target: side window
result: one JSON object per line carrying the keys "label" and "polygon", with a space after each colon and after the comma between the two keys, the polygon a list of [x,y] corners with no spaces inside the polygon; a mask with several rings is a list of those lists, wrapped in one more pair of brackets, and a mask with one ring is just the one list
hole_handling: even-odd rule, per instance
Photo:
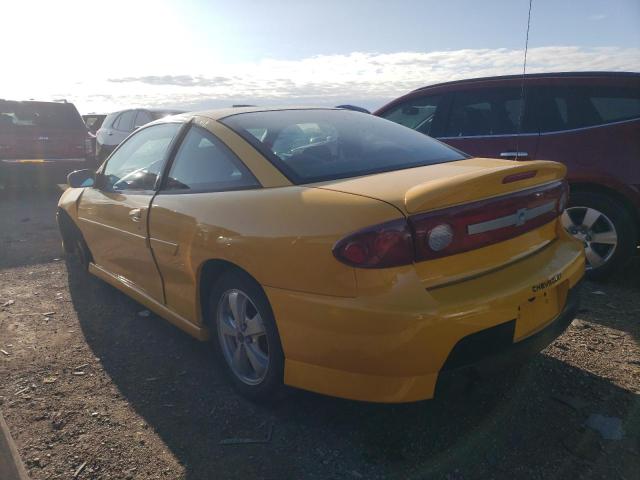
{"label": "side window", "polygon": [[434,129],[435,120],[439,108],[441,109],[442,96],[435,96],[416,97],[396,106],[381,115],[382,117],[394,122],[418,131],[427,135],[439,135]]}
{"label": "side window", "polygon": [[[522,93],[520,88],[493,88],[491,89],[479,89],[459,92],[455,92],[445,136],[450,137],[484,136],[491,135],[511,135],[519,133],[536,133],[536,129],[529,118],[528,112],[522,110]],[[518,127],[522,114],[522,128]]]}
{"label": "side window", "polygon": [[186,135],[173,161],[164,190],[184,193],[191,192],[239,190],[260,187],[259,183],[243,163],[218,139],[210,133],[200,127],[192,127]]}
{"label": "side window", "polygon": [[144,125],[151,122],[153,119],[148,111],[140,110],[137,113],[134,125],[134,129]]}
{"label": "side window", "polygon": [[588,98],[591,104],[596,111],[603,123],[607,123],[632,119],[636,118],[640,118],[640,88],[628,88],[607,87],[603,88],[590,88]]}
{"label": "side window", "polygon": [[136,110],[129,110],[121,113],[114,123],[114,128],[118,130],[127,132],[133,130],[133,124],[136,114]]}
{"label": "side window", "polygon": [[117,191],[130,190],[151,190],[155,188],[156,181],[161,172],[172,140],[182,125],[177,123],[169,123],[148,127],[133,135],[118,148],[110,158],[104,169],[103,174],[106,179],[106,184],[101,187],[107,190]]}
{"label": "side window", "polygon": [[545,87],[539,103],[541,132],[547,132],[560,131],[595,126],[613,122],[640,118],[640,89],[609,87],[562,86],[562,87]]}

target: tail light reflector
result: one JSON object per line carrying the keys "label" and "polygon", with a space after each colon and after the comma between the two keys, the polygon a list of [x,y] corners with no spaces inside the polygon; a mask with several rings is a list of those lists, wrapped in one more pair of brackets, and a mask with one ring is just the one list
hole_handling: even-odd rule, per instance
{"label": "tail light reflector", "polygon": [[558,217],[565,208],[568,198],[568,185],[564,180],[553,183],[484,200],[417,215],[369,227],[349,235],[336,243],[333,249],[334,256],[343,263],[360,268],[380,268],[405,265],[415,262],[444,257],[480,248],[513,238],[543,225]]}
{"label": "tail light reflector", "polygon": [[[494,198],[436,211],[412,216],[409,220],[413,230],[416,249],[416,261],[438,258],[476,249],[512,238],[544,225],[560,215],[566,204],[567,192],[566,182],[554,182],[554,183]],[[441,229],[443,225],[449,225],[451,240],[446,247],[434,248],[433,234],[436,229]]]}
{"label": "tail light reflector", "polygon": [[412,235],[406,219],[400,219],[373,226],[354,233],[337,242],[333,249],[334,256],[342,262],[355,267],[364,268],[382,268],[409,264],[414,261],[414,248]]}

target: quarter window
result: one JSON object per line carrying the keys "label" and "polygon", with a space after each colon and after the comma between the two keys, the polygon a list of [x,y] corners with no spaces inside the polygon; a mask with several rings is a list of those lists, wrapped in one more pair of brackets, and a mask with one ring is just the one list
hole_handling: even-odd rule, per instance
{"label": "quarter window", "polygon": [[[522,111],[523,106],[522,99],[522,92],[520,88],[505,88],[501,89],[481,89],[465,91],[455,93],[447,127],[445,135],[449,137],[460,137],[498,135],[510,135],[520,133],[534,133],[536,130],[529,119],[526,111]],[[518,127],[522,117],[522,128]]]}
{"label": "quarter window", "polygon": [[217,138],[200,127],[192,127],[185,137],[175,157],[168,176],[164,190],[186,192],[222,191],[246,189],[259,187],[259,183],[243,163]]}
{"label": "quarter window", "polygon": [[434,128],[436,117],[441,106],[441,96],[425,96],[411,99],[401,104],[396,106],[382,114],[382,117],[394,122],[428,135],[434,136],[438,135]]}
{"label": "quarter window", "polygon": [[182,125],[177,123],[169,123],[147,127],[137,132],[122,144],[110,157],[103,172],[106,183],[102,186],[107,190],[117,191],[128,190],[151,190],[155,189],[156,182],[162,170],[171,142]]}

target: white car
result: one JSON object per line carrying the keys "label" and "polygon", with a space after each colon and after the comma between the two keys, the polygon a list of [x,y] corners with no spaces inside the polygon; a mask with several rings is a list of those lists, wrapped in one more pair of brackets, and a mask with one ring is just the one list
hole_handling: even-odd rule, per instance
{"label": "white car", "polygon": [[99,163],[103,162],[110,154],[131,132],[144,125],[158,119],[171,115],[179,114],[184,112],[179,110],[161,109],[128,109],[108,114],[101,127],[96,133],[96,153]]}

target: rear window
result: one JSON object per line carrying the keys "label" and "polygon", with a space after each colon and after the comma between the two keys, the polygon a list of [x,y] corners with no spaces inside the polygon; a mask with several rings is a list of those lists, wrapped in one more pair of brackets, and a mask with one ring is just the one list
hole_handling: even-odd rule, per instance
{"label": "rear window", "polygon": [[237,114],[225,118],[220,121],[230,127],[253,145],[292,181],[297,184],[352,177],[464,159],[464,154],[420,133],[397,124],[374,116],[346,110],[319,110],[283,110]]}
{"label": "rear window", "polygon": [[35,129],[85,130],[86,128],[81,117],[73,104],[61,103],[35,102],[0,101],[0,131],[7,130]]}

